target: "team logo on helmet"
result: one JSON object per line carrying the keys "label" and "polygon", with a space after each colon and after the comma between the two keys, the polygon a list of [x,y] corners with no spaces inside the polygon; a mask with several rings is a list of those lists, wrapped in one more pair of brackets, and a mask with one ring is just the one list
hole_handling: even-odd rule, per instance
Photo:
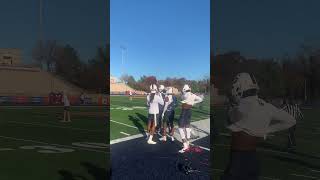
{"label": "team logo on helmet", "polygon": [[155,84],[151,84],[150,89],[151,93],[156,93],[157,91],[157,86]]}
{"label": "team logo on helmet", "polygon": [[243,93],[244,92],[248,90],[253,89],[259,90],[259,87],[254,76],[248,73],[239,73],[235,78],[233,81],[231,93],[234,98],[238,101],[242,97]]}

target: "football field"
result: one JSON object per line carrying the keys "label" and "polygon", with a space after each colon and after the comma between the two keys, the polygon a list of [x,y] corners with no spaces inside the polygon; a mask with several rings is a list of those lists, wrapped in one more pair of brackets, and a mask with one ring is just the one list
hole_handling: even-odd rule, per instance
{"label": "football field", "polygon": [[[193,107],[191,124],[204,131],[203,135],[192,142],[195,146],[203,148],[201,152],[193,153],[195,152],[177,153],[181,148],[181,143],[178,138],[172,143],[170,139],[166,142],[160,142],[157,135],[152,139],[158,143],[155,145],[148,145],[145,138],[145,132],[147,124],[147,117],[148,113],[146,105],[146,97],[135,97],[131,100],[126,96],[111,96],[110,107],[110,115],[111,119],[110,126],[112,174],[112,178],[117,179],[164,179],[168,180],[173,179],[199,179],[208,180],[210,171],[209,167],[210,149],[210,118],[209,120],[210,108],[209,103],[210,101],[209,96],[205,97],[204,102]],[[192,173],[186,176],[184,168],[189,161],[190,167],[194,168],[196,173]],[[180,104],[176,109],[174,124],[176,124],[181,112]],[[175,138],[180,136],[175,131]]]}
{"label": "football field", "polygon": [[[312,109],[302,109],[304,114],[304,119],[300,121],[297,121],[296,134],[296,139],[297,147],[296,152],[289,152],[286,150],[287,144],[287,130],[269,135],[266,141],[261,141],[257,153],[260,161],[261,175],[261,180],[275,179],[288,180],[303,180],[320,179],[320,146],[319,142],[320,136],[320,123],[319,119],[320,111],[319,107]],[[214,178],[217,179],[223,172],[227,164],[229,156],[230,133],[225,127],[224,123],[226,122],[226,108],[221,106],[219,107],[213,107],[212,109],[214,121],[215,134],[218,134],[214,138],[214,143],[213,147],[214,149],[213,166]]]}
{"label": "football field", "polygon": [[38,180],[99,180],[106,179],[107,176],[106,171],[108,164],[109,152],[107,152],[108,142],[106,142],[108,130],[106,124],[106,107],[71,107],[70,113],[72,122],[60,122],[63,117],[63,107],[30,107],[32,106],[8,107],[0,106],[0,157],[1,161],[0,166],[1,170],[0,177],[1,180],[19,180],[23,179]]}
{"label": "football field", "polygon": [[[147,117],[148,113],[146,103],[146,96],[137,97],[133,97],[131,101],[128,96],[111,96],[110,103],[110,122],[111,120],[110,127],[110,140],[113,140],[130,136],[134,135],[143,134],[146,129],[147,123]],[[210,107],[209,105],[210,101],[209,96],[206,96],[202,105],[196,104],[192,111],[192,121],[197,121],[209,118],[210,111]],[[176,109],[175,117],[174,121],[176,125],[179,117],[181,110],[180,104]]]}

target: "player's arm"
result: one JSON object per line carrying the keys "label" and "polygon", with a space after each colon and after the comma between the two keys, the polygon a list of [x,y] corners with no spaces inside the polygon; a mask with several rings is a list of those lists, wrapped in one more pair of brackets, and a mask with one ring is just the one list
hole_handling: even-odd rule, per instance
{"label": "player's arm", "polygon": [[270,125],[267,130],[267,133],[271,133],[287,129],[291,127],[296,124],[296,122],[295,118],[285,111],[281,109],[278,109],[272,105],[269,106],[271,106],[272,120],[278,121],[279,122]]}
{"label": "player's arm", "polygon": [[160,96],[162,95],[156,95],[156,97],[154,97],[158,100],[157,101],[160,105],[164,105],[164,101],[162,97]]}
{"label": "player's arm", "polygon": [[196,95],[194,95],[195,97],[194,102],[195,104],[199,103],[203,101],[203,98],[200,97]]}
{"label": "player's arm", "polygon": [[146,102],[147,106],[148,108],[150,105],[150,101],[149,103],[150,99],[149,94],[147,97],[147,104]]}

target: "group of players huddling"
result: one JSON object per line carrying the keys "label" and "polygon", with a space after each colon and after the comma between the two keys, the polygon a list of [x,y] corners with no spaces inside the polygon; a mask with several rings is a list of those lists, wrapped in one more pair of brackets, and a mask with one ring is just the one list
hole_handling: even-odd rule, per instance
{"label": "group of players huddling", "polygon": [[[157,130],[161,131],[161,136],[160,141],[167,141],[167,128],[169,133],[168,137],[174,142],[174,123],[175,109],[178,105],[177,98],[174,96],[172,87],[168,87],[166,88],[161,84],[158,89],[156,84],[152,84],[150,87],[150,92],[147,97],[148,114],[147,143],[150,144],[157,144],[153,139],[154,135]],[[178,152],[183,153],[188,150],[190,145],[189,141],[191,137],[191,132],[190,123],[192,111],[192,106],[203,101],[203,98],[196,95],[191,92],[191,88],[187,84],[183,86],[182,93],[181,102],[182,106],[181,113],[180,117],[178,121],[178,128],[183,144],[183,148]]]}

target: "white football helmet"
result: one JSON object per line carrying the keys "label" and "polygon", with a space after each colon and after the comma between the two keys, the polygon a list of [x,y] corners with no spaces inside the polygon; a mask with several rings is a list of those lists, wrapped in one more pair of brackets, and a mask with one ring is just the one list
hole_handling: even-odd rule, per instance
{"label": "white football helmet", "polygon": [[173,94],[173,88],[172,87],[168,87],[166,93],[169,94]]}
{"label": "white football helmet", "polygon": [[162,92],[165,88],[165,86],[164,85],[160,85],[159,87],[159,91]]}
{"label": "white football helmet", "polygon": [[239,73],[235,78],[233,82],[232,87],[231,93],[233,97],[234,97],[236,101],[239,101],[243,94],[246,90],[254,89],[259,90],[259,89],[258,85],[254,76],[247,73]]}
{"label": "white football helmet", "polygon": [[157,86],[155,84],[151,84],[150,89],[151,93],[156,93],[157,91]]}
{"label": "white football helmet", "polygon": [[185,84],[183,87],[182,92],[184,93],[189,90],[191,90],[191,89],[188,84]]}

